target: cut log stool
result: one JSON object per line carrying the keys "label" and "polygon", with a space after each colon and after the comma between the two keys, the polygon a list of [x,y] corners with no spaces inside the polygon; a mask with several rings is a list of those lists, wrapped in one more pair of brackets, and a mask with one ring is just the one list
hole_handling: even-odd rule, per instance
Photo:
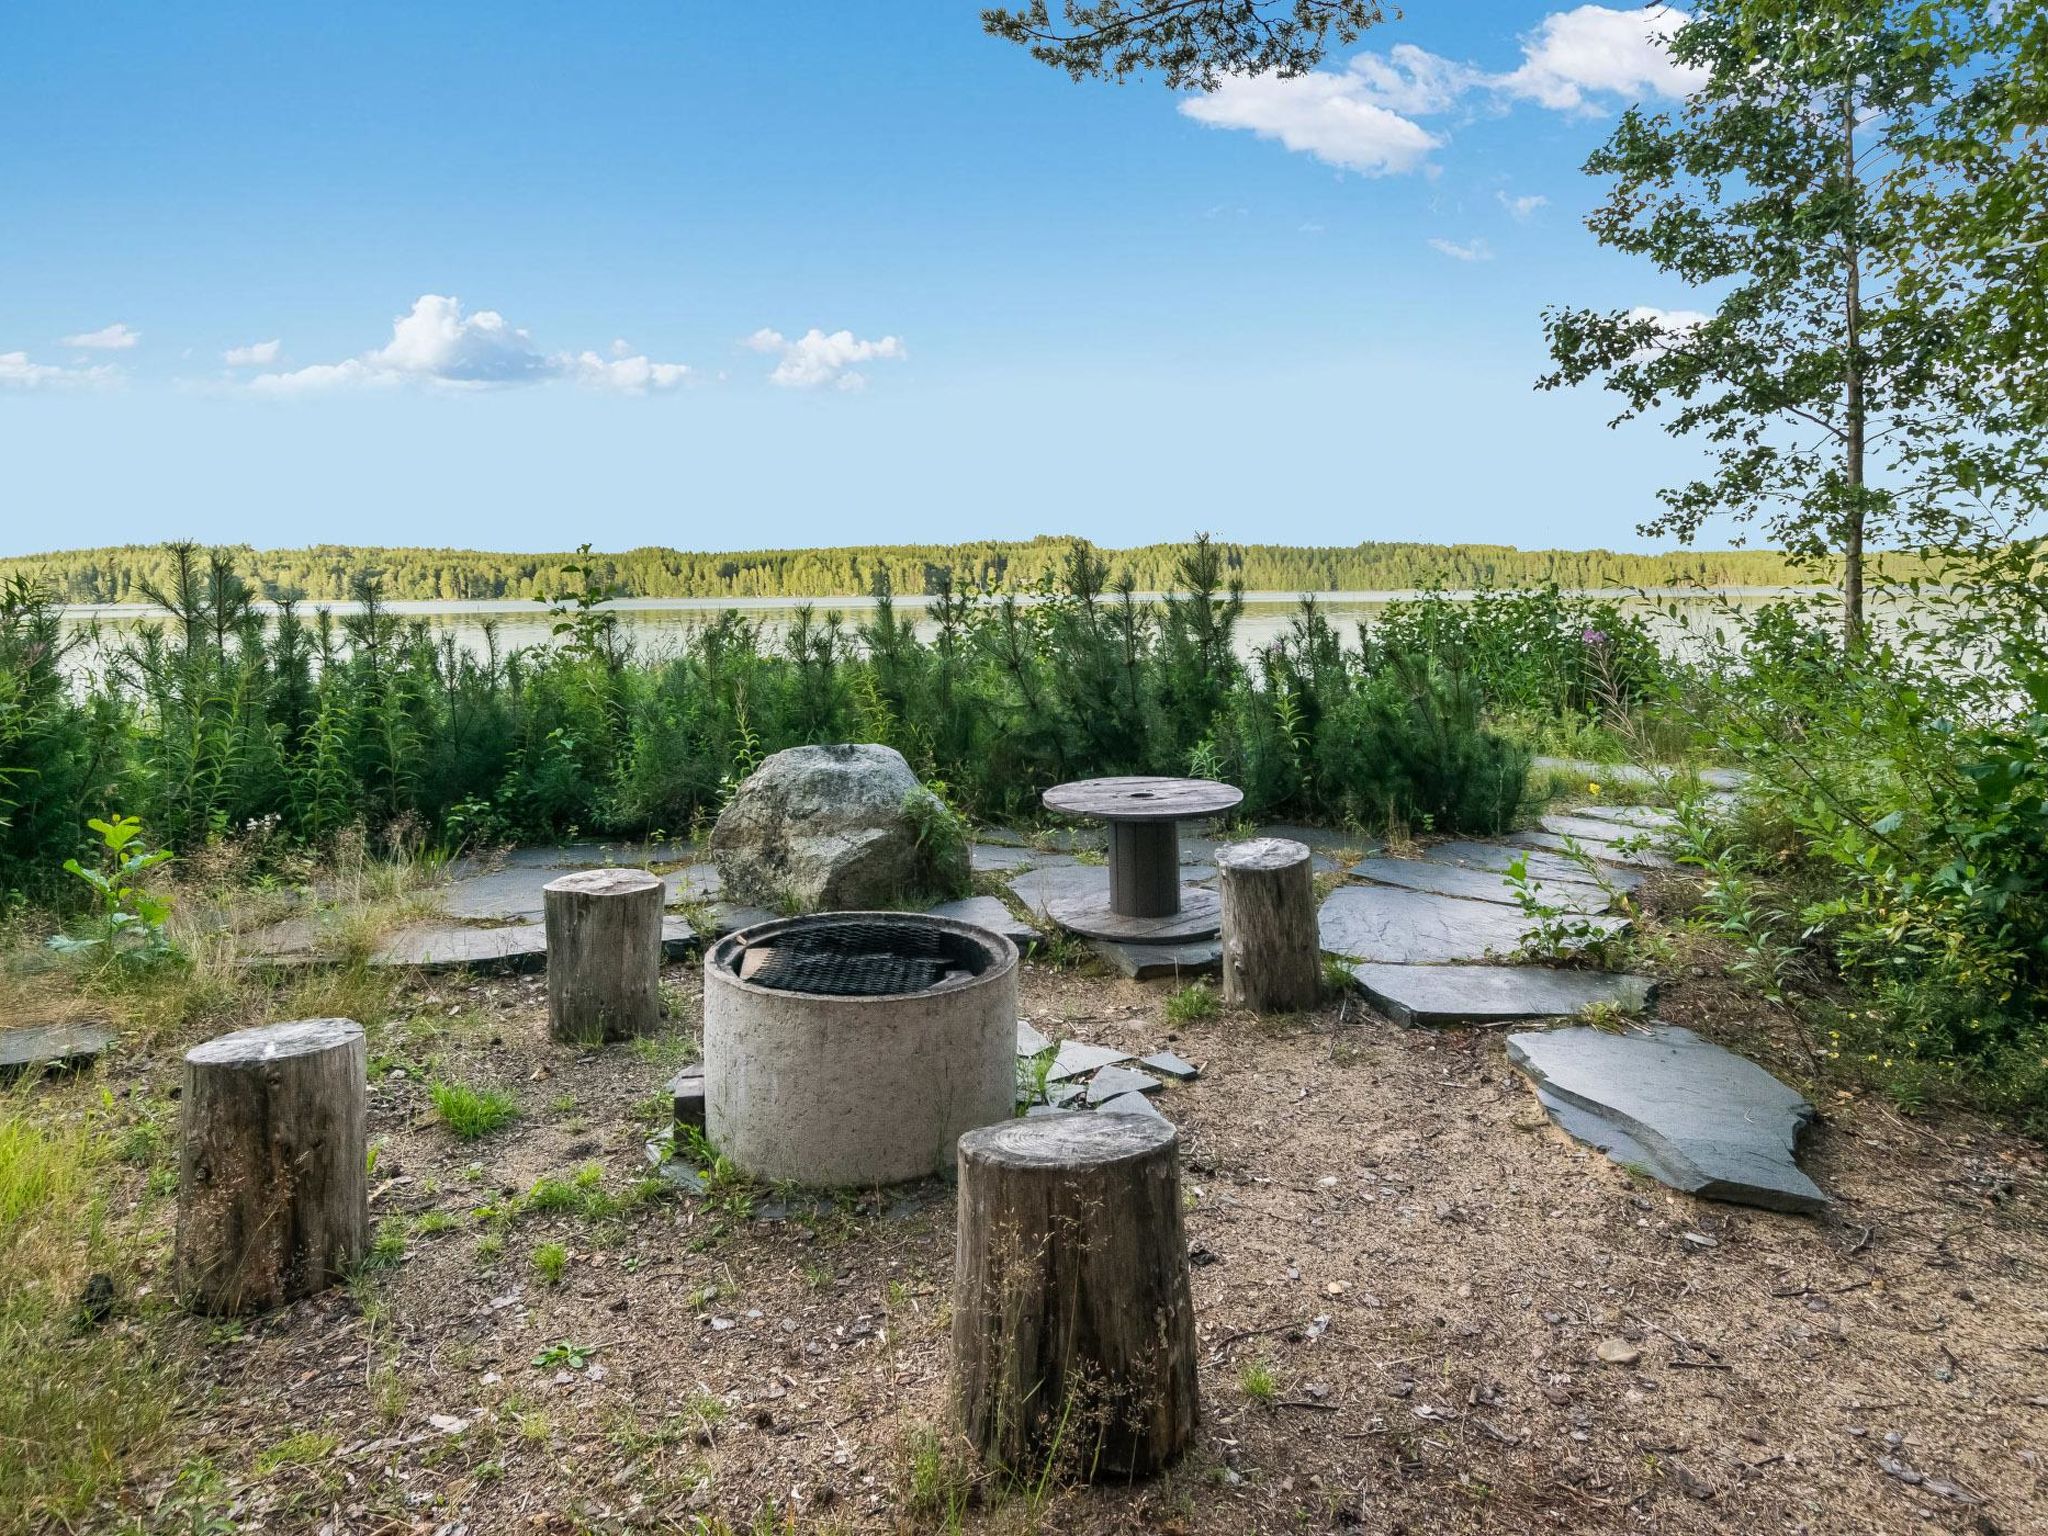
{"label": "cut log stool", "polygon": [[1222,986],[1225,1005],[1263,1012],[1296,1012],[1316,1007],[1321,993],[1320,949],[1310,850],[1299,842],[1277,838],[1259,838],[1219,849],[1216,857],[1221,897]]}
{"label": "cut log stool", "polygon": [[1169,1464],[1188,1446],[1199,1419],[1195,1342],[1174,1126],[1150,1115],[1077,1113],[1015,1120],[970,1132],[960,1140],[953,1334],[955,1411],[963,1431],[986,1460],[1011,1474],[1032,1477],[1056,1454],[1055,1473],[1121,1478],[1147,1475]]}
{"label": "cut log stool", "polygon": [[362,1028],[347,1019],[312,1019],[241,1030],[194,1047],[185,1057],[182,1097],[182,1155],[175,1253],[178,1289],[192,1309],[217,1316],[271,1309],[324,1288],[345,1276],[368,1252],[368,1217],[366,1052]]}
{"label": "cut log stool", "polygon": [[597,869],[562,876],[543,887],[550,1031],[557,1042],[591,1044],[654,1034],[660,1021],[659,973],[662,956],[662,917],[667,888],[659,877],[641,870]]}

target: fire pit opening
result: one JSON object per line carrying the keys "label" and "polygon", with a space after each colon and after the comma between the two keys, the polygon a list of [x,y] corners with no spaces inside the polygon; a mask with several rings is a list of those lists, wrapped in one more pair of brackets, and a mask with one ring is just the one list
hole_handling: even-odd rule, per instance
{"label": "fire pit opening", "polygon": [[711,947],[705,962],[705,1132],[713,1146],[754,1177],[815,1187],[873,1186],[952,1172],[959,1135],[1012,1117],[1016,1100],[1017,949],[1006,937],[951,919],[910,912],[824,913],[767,922],[729,935]]}
{"label": "fire pit opening", "polygon": [[891,914],[879,921],[869,916],[819,918],[801,927],[778,932],[747,931],[733,957],[734,975],[757,986],[795,993],[847,997],[887,996],[926,991],[934,987],[962,984],[985,973],[997,959],[986,944],[966,935],[923,923],[911,924]]}

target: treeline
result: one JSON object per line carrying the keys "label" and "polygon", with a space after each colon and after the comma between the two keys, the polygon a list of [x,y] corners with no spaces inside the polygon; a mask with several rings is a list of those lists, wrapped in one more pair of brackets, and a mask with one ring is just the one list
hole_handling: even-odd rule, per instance
{"label": "treeline", "polygon": [[[632,598],[759,598],[847,596],[872,592],[878,579],[902,595],[932,595],[949,581],[954,590],[1016,590],[1058,579],[1076,539],[1044,536],[1027,541],[699,553],[652,547],[590,556],[324,545],[301,549],[235,550],[236,569],[266,598],[346,599],[364,574],[377,576],[386,600],[544,599],[566,585],[563,566],[589,559],[598,580]],[[1685,551],[1651,556],[1603,551],[1521,550],[1510,546],[1377,542],[1345,547],[1216,544],[1225,576],[1252,591],[1306,592],[1529,588],[1552,584],[1568,589],[1781,586],[1813,580],[1815,572],[1771,551]],[[165,590],[177,577],[177,554],[169,545],[101,547],[0,559],[0,579],[19,575],[68,604],[145,603],[148,589]],[[1140,591],[1169,591],[1194,546],[1184,542],[1095,551],[1114,573],[1129,573]]]}

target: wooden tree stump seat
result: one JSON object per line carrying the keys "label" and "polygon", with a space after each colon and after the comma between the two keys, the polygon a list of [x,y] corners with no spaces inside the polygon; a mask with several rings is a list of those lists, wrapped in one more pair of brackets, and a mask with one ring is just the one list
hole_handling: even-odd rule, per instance
{"label": "wooden tree stump seat", "polygon": [[659,1028],[661,1010],[659,988],[666,884],[658,877],[641,869],[593,869],[562,876],[543,887],[550,1034],[558,1042],[592,1044],[652,1034]]}
{"label": "wooden tree stump seat", "polygon": [[193,1048],[185,1056],[181,1117],[181,1170],[175,1256],[178,1291],[195,1310],[214,1315],[244,1314],[280,1306],[343,1279],[368,1249],[367,1108],[366,1053],[362,1028],[350,1019],[324,1018],[273,1024],[231,1033]]}
{"label": "wooden tree stump seat", "polygon": [[964,1434],[993,1466],[1032,1478],[1049,1464],[1056,1474],[1093,1478],[1146,1476],[1173,1461],[1189,1444],[1198,1420],[1195,1342],[1174,1127],[1159,1117],[1129,1114],[1076,1114],[1015,1120],[971,1132],[961,1139],[953,1329],[955,1411]]}
{"label": "wooden tree stump seat", "polygon": [[1297,841],[1266,837],[1224,847],[1217,854],[1221,900],[1222,992],[1225,1005],[1263,1012],[1293,1012],[1315,1008],[1321,994],[1321,955],[1310,849]]}

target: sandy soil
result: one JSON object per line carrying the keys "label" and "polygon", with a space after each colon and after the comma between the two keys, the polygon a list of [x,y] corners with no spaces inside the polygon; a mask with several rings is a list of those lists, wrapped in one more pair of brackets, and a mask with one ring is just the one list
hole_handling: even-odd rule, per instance
{"label": "sandy soil", "polygon": [[[1825,1093],[1805,1162],[1839,1207],[1820,1220],[1703,1203],[1640,1180],[1550,1129],[1495,1032],[1404,1033],[1352,1003],[1281,1023],[1228,1014],[1175,1029],[1162,1020],[1169,989],[1030,965],[1023,1009],[1044,1031],[1147,1051],[1168,1043],[1206,1071],[1162,1100],[1182,1129],[1205,1418],[1197,1450],[1170,1477],[1135,1487],[1006,1491],[965,1486],[943,1440],[953,1207],[946,1190],[862,1199],[807,1219],[753,1220],[715,1199],[646,1204],[621,1216],[521,1215],[492,1257],[478,1208],[593,1162],[616,1192],[644,1173],[642,1145],[698,1013],[694,970],[672,967],[680,1036],[661,1051],[580,1053],[548,1044],[538,980],[423,983],[372,1044],[390,1066],[373,1090],[377,1216],[410,1226],[403,1258],[357,1285],[239,1328],[175,1322],[176,1347],[192,1356],[177,1454],[213,1457],[238,1493],[232,1516],[245,1530],[470,1533],[691,1528],[697,1519],[762,1530],[1326,1531],[1817,1532],[2048,1530],[2048,1236],[2040,1149],[1957,1119],[1906,1121],[1880,1100]],[[1711,974],[1671,985],[1661,1009],[1804,1083],[1797,1046],[1755,1023],[1736,991]],[[515,1091],[523,1116],[504,1132],[463,1144],[433,1120],[422,1077],[438,1074]],[[546,1241],[569,1250],[565,1279],[546,1285],[530,1257]],[[175,1058],[111,1069],[162,1092]],[[561,1340],[590,1350],[583,1370],[534,1361]],[[1265,1366],[1276,1388],[1264,1401],[1244,1390],[1248,1369]]]}

